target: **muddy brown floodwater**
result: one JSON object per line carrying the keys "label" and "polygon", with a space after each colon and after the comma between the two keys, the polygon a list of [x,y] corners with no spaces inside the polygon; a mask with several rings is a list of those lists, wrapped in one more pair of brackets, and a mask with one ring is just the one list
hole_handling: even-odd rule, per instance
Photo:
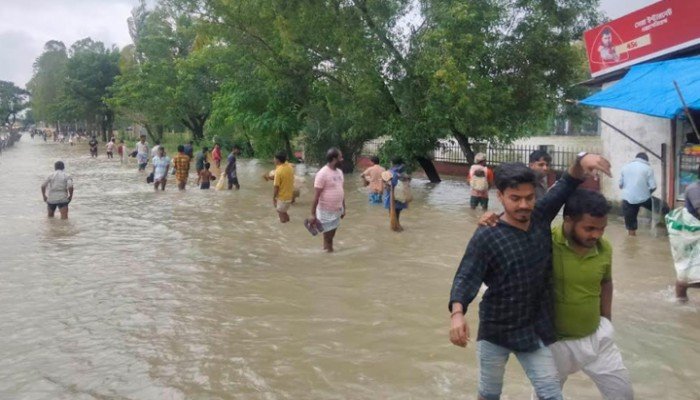
{"label": "muddy brown floodwater", "polygon": [[[478,377],[473,345],[463,350],[449,344],[447,303],[452,278],[480,213],[468,210],[468,189],[461,180],[432,185],[420,179],[414,180],[415,203],[401,217],[406,231],[398,235],[389,231],[387,213],[382,208],[368,205],[357,175],[346,176],[348,214],[338,231],[335,255],[322,254],[320,237],[312,238],[301,224],[310,207],[312,177],[306,176],[306,191],[290,212],[292,223],[281,226],[271,205],[271,185],[259,178],[271,165],[245,159],[239,163],[240,192],[189,190],[181,194],[171,185],[165,193],[154,193],[132,162],[126,165],[104,158],[90,159],[85,143],[74,147],[29,139],[28,134],[0,159],[0,399],[474,399]],[[628,239],[617,216],[606,232],[614,247],[615,298],[613,311],[616,339],[631,374],[638,399],[700,399],[700,292],[691,293],[691,302],[683,307],[673,303],[671,286],[675,276],[667,239],[646,234]],[[39,189],[57,159],[65,160],[77,190],[68,221],[47,220]],[[530,386],[518,363],[510,360],[503,399],[529,399]],[[596,388],[584,375],[570,378],[564,391],[568,399],[598,399]],[[475,306],[468,316],[476,333]]]}

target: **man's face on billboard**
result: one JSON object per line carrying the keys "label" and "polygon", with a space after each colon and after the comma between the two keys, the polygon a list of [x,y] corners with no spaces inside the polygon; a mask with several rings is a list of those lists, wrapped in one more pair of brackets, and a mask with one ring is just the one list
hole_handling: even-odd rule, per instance
{"label": "man's face on billboard", "polygon": [[603,34],[602,38],[602,42],[603,46],[608,47],[612,47],[612,35],[609,31],[608,33]]}

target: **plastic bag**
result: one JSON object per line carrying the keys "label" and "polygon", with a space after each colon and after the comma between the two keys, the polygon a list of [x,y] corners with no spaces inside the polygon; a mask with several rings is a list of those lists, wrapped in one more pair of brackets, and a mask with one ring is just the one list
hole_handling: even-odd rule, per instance
{"label": "plastic bag", "polygon": [[666,221],[672,253],[677,274],[677,279],[682,282],[692,283],[696,283],[700,282],[700,220],[696,219],[685,207],[672,210],[666,217]]}
{"label": "plastic bag", "polygon": [[413,199],[409,181],[399,180],[396,185],[394,189],[394,199],[399,202],[404,203],[410,203]]}
{"label": "plastic bag", "polygon": [[216,190],[221,190],[225,189],[225,186],[227,182],[227,178],[225,173],[221,173],[220,177],[215,187]]}

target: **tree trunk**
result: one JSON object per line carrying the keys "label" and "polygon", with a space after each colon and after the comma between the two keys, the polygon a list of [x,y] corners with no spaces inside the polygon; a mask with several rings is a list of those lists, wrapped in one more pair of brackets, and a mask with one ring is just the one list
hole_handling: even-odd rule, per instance
{"label": "tree trunk", "polygon": [[431,183],[440,183],[441,180],[432,160],[428,158],[424,157],[416,157],[416,159],[425,172],[427,176]]}
{"label": "tree trunk", "polygon": [[164,129],[165,129],[164,125],[157,125],[156,128],[156,139],[154,139],[158,142],[162,142],[163,141]]}
{"label": "tree trunk", "polygon": [[341,163],[340,167],[344,174],[349,174],[354,172],[354,166],[355,168],[354,161],[350,158],[344,158],[343,162]]}
{"label": "tree trunk", "polygon": [[466,157],[468,162],[470,165],[474,163],[475,154],[467,136],[458,131],[453,127],[451,130],[453,135],[457,141],[461,149]]}
{"label": "tree trunk", "polygon": [[285,151],[286,151],[288,160],[292,160],[294,157],[293,151],[289,137],[290,136],[286,133],[283,134],[284,139]]}

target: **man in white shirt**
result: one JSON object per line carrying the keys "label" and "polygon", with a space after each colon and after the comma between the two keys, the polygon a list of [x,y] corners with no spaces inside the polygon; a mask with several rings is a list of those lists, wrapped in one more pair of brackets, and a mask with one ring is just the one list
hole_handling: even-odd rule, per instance
{"label": "man in white shirt", "polygon": [[139,167],[138,170],[140,171],[144,171],[148,163],[149,155],[149,145],[147,141],[145,135],[141,135],[140,140],[136,145],[136,149],[137,155],[136,153],[137,162]]}
{"label": "man in white shirt", "polygon": [[65,166],[62,161],[55,162],[55,172],[47,178],[41,187],[43,199],[48,204],[48,217],[53,219],[56,208],[58,208],[61,215],[61,219],[68,219],[68,205],[72,199],[74,190],[72,178],[64,172]]}

